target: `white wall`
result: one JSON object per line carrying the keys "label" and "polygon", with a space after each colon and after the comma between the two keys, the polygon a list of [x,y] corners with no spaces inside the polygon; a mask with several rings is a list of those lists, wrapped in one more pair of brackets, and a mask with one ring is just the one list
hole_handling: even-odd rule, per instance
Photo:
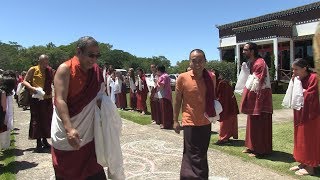
{"label": "white wall", "polygon": [[317,25],[320,21],[316,21],[318,22],[313,22],[304,24],[296,25],[293,26],[293,36],[302,36],[315,34],[315,32]]}
{"label": "white wall", "polygon": [[236,45],[236,36],[234,36],[232,37],[221,38],[220,40],[220,47],[232,46]]}

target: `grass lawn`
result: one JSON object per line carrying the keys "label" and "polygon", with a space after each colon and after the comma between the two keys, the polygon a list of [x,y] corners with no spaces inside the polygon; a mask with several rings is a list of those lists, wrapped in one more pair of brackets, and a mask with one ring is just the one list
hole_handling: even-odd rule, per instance
{"label": "grass lawn", "polygon": [[14,148],[15,148],[14,141],[14,135],[11,135],[11,145],[9,149],[2,151],[0,151],[0,164],[4,164],[4,166],[2,167],[0,167],[0,179],[9,180],[13,180],[15,179],[15,175],[14,170],[15,169],[14,164],[15,159]]}
{"label": "grass lawn", "polygon": [[239,140],[233,140],[232,142],[222,146],[212,144],[218,140],[218,135],[216,134],[211,136],[211,140],[210,147],[231,155],[237,156],[246,161],[257,164],[261,166],[269,168],[274,170],[283,174],[290,175],[294,177],[308,180],[319,179],[320,177],[320,168],[317,168],[316,172],[316,176],[310,176],[300,177],[296,175],[291,171],[289,171],[289,168],[295,165],[298,165],[293,158],[292,154],[293,150],[293,122],[287,122],[285,123],[273,124],[273,153],[269,156],[258,158],[249,157],[246,153],[243,153],[240,151],[244,150],[245,129],[239,130]]}
{"label": "grass lawn", "polygon": [[[280,173],[293,176],[293,177],[302,179],[311,180],[320,178],[320,168],[316,168],[316,176],[312,176],[300,177],[294,174],[294,172],[289,171],[289,168],[293,166],[299,164],[294,161],[292,156],[293,148],[293,126],[292,122],[287,122],[285,123],[279,123],[273,125],[273,153],[269,156],[262,158],[253,158],[241,152],[244,148],[244,144],[245,130],[243,129],[239,131],[239,140],[235,140],[231,143],[224,146],[221,146],[212,144],[218,140],[218,135],[212,135],[211,139],[210,148],[213,148],[234,156],[237,156],[246,161],[257,164],[264,167],[272,169]],[[151,124],[151,115],[142,115],[137,112],[123,111],[119,111],[122,118],[135,122],[142,125]],[[284,108],[281,105],[284,95],[285,94],[273,94],[273,109],[275,110]],[[236,95],[237,100],[239,105],[241,99],[241,95]],[[149,97],[147,100],[147,106],[149,113],[150,111]],[[129,94],[127,94],[127,101],[129,106]],[[173,90],[173,99],[174,101],[175,94]]]}
{"label": "grass lawn", "polygon": [[[141,115],[141,114],[137,112],[125,111],[120,111],[119,109],[120,116],[125,119],[129,120],[142,125],[150,124],[151,122],[151,115],[149,114],[145,115]],[[274,94],[272,95],[273,103],[273,109],[275,110],[284,108],[281,105],[284,95],[285,94]],[[238,103],[238,105],[240,105],[241,97],[241,95],[236,94],[236,98]],[[128,94],[127,92],[127,101],[128,107],[129,109],[130,96],[129,92]],[[150,109],[149,96],[147,99],[147,108],[150,113]],[[175,93],[176,92],[172,91],[172,97],[174,103],[175,97]],[[180,112],[179,119],[181,119],[181,114]]]}

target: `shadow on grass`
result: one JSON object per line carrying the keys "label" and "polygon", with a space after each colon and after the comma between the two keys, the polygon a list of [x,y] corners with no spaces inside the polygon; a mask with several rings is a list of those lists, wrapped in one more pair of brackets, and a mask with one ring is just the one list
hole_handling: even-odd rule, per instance
{"label": "shadow on grass", "polygon": [[224,146],[229,146],[240,147],[244,147],[245,143],[245,141],[243,140],[234,139],[230,139],[230,141],[229,142],[224,144]]}
{"label": "shadow on grass", "polygon": [[20,156],[24,155],[24,152],[26,152],[30,151],[34,153],[46,153],[51,154],[51,150],[50,148],[46,148],[42,149],[42,152],[36,152],[36,148],[30,148],[26,149],[15,149],[15,151],[14,151],[16,156]]}
{"label": "shadow on grass", "polygon": [[17,135],[21,133],[15,132],[11,132],[11,135]]}
{"label": "shadow on grass", "polygon": [[292,154],[287,153],[285,152],[277,151],[273,151],[270,155],[262,156],[257,156],[258,159],[264,159],[272,161],[276,161],[288,163],[292,163],[296,161],[294,159],[292,155]]}
{"label": "shadow on grass", "polygon": [[2,173],[6,173],[17,174],[19,171],[32,168],[37,166],[39,164],[37,163],[30,162],[24,161],[13,161],[6,165],[2,166],[0,166],[0,172]]}
{"label": "shadow on grass", "polygon": [[320,178],[320,167],[318,167],[314,169],[315,175],[312,177],[316,177]]}

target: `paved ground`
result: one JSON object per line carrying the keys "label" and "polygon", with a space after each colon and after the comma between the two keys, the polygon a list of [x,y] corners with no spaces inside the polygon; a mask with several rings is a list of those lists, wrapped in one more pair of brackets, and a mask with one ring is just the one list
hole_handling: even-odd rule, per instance
{"label": "paved ground", "polygon": [[[124,168],[127,179],[179,179],[179,173],[182,155],[182,146],[183,140],[181,135],[176,134],[170,130],[161,130],[155,125],[142,126],[123,119],[123,128],[121,140],[122,148],[124,159]],[[51,162],[51,156],[49,151],[44,153],[34,153],[33,150],[36,145],[35,140],[28,140],[29,119],[30,117],[29,111],[23,111],[19,108],[15,107],[15,117],[17,157],[17,167],[16,171],[18,180],[42,179],[54,179],[54,174]],[[248,162],[243,161],[236,157],[231,156],[215,150],[209,150],[208,155],[210,170],[210,179],[287,179],[292,179],[291,177],[280,175],[270,170]],[[275,111],[274,119],[284,121],[289,120],[292,115],[292,110],[284,110],[282,111]],[[245,127],[245,116],[239,114],[239,127]],[[217,129],[217,125],[213,127]]]}

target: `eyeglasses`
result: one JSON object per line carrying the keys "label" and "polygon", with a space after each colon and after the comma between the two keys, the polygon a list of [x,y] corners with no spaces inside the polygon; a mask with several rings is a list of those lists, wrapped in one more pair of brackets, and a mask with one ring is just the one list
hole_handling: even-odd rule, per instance
{"label": "eyeglasses", "polygon": [[91,58],[97,58],[97,59],[101,57],[101,54],[88,53],[87,56]]}

